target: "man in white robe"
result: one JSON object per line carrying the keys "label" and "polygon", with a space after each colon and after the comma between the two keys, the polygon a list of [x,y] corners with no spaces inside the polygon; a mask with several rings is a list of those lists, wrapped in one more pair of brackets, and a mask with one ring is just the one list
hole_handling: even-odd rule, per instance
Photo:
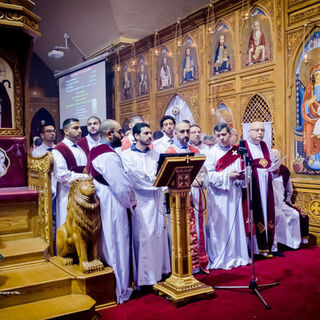
{"label": "man in white robe", "polygon": [[219,123],[214,129],[217,143],[208,151],[205,165],[208,172],[207,203],[207,251],[209,258],[209,269],[229,269],[250,263],[248,252],[242,206],[242,181],[244,177],[240,167],[240,158],[238,152],[238,148],[230,145],[231,130],[226,123]]}
{"label": "man in white robe", "polygon": [[87,120],[86,125],[87,123],[87,126],[88,134],[84,137],[80,139],[77,143],[83,150],[87,156],[88,156],[91,149],[96,146],[101,142],[101,139],[99,131],[101,124],[101,120],[96,116],[90,116]]}
{"label": "man in white robe", "polygon": [[69,188],[74,180],[84,178],[88,178],[88,175],[82,173],[87,163],[87,157],[81,148],[77,146],[76,142],[81,138],[81,127],[78,119],[71,118],[64,120],[63,127],[65,137],[61,142],[56,145],[52,152],[54,159],[54,176],[57,182],[56,197],[56,230],[65,222],[67,214],[67,207]]}
{"label": "man in white robe", "polygon": [[148,124],[144,123],[138,123],[133,128],[133,134],[137,142],[131,146],[131,148],[124,151],[121,155],[124,167],[134,187],[137,204],[132,220],[134,255],[135,263],[137,270],[135,274],[135,286],[139,286],[153,285],[161,280],[163,274],[168,274],[171,270],[165,212],[163,204],[164,200],[161,188],[152,187],[156,177],[158,154],[153,150],[149,148],[152,138],[152,133]]}
{"label": "man in white robe", "polygon": [[172,116],[166,115],[161,118],[160,122],[160,126],[163,133],[164,133],[163,137],[153,142],[153,148],[158,154],[163,153],[174,143],[176,139],[175,138],[174,133],[176,121],[175,120]]}
{"label": "man in white robe", "polygon": [[[272,173],[273,177],[272,183],[273,187],[275,204],[275,234],[273,246],[272,251],[278,251],[277,244],[279,243],[287,246],[294,249],[298,249],[300,245],[301,241],[300,222],[299,211],[290,206],[286,203],[283,176],[279,174],[280,172],[280,168],[276,168],[278,169]],[[277,162],[281,161],[280,156],[280,152],[274,148],[272,151],[274,156],[275,162],[274,166],[276,166]]]}
{"label": "man in white robe", "polygon": [[91,149],[89,156],[89,161],[88,172],[94,179],[94,183],[100,203],[102,226],[102,230],[100,242],[100,256],[107,264],[113,268],[116,280],[116,294],[118,303],[122,303],[130,298],[132,291],[130,284],[130,232],[128,210],[132,212],[136,204],[132,183],[124,170],[120,156],[116,153],[114,149],[121,146],[122,132],[120,124],[113,120],[108,119],[102,122],[100,130],[102,139],[101,144]]}

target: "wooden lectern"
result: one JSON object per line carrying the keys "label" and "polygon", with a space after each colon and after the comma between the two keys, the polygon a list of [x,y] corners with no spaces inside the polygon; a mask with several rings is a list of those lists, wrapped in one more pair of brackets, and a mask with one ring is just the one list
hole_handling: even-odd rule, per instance
{"label": "wooden lectern", "polygon": [[166,281],[155,284],[153,288],[158,294],[163,294],[169,297],[175,307],[183,305],[193,298],[202,299],[209,299],[215,297],[213,288],[202,283],[195,279],[192,273],[192,266],[190,248],[190,238],[189,215],[190,199],[189,195],[192,182],[201,168],[206,158],[203,156],[187,156],[166,157],[158,173],[154,186],[158,187],[163,186],[168,186],[170,193],[171,232],[172,242],[172,274]]}

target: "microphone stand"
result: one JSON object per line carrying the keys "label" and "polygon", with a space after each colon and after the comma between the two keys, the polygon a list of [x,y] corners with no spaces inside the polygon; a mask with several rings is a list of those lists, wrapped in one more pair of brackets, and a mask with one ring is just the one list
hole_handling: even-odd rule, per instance
{"label": "microphone stand", "polygon": [[243,145],[242,147],[240,141],[239,151],[240,156],[241,154],[241,162],[245,162],[245,181],[247,197],[247,203],[249,223],[250,250],[251,252],[251,280],[248,286],[214,286],[215,289],[248,289],[252,291],[252,293],[256,294],[261,301],[264,305],[266,309],[270,310],[271,306],[266,302],[260,293],[258,289],[261,288],[267,288],[275,286],[280,285],[280,282],[277,282],[257,285],[257,280],[255,276],[254,259],[254,250],[253,227],[253,221],[252,198],[252,170],[250,160],[248,156],[248,151]]}

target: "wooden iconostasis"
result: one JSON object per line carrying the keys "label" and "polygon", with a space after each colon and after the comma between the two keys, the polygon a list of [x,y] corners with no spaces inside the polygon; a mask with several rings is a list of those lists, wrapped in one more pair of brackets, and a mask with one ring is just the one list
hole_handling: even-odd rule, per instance
{"label": "wooden iconostasis", "polygon": [[[177,37],[175,24],[167,29],[164,42],[160,31],[160,46],[155,48],[151,36],[136,43],[133,57],[130,49],[120,53],[121,63],[117,66],[115,73],[115,100],[116,118],[123,126],[133,114],[142,114],[154,130],[159,130],[159,119],[165,114],[173,115],[177,121],[187,119],[200,125],[203,132],[211,134],[215,124],[223,120],[242,133],[242,123],[249,123],[257,120],[272,123],[272,145],[280,151],[282,156],[288,155],[285,162],[292,174],[292,179],[297,191],[297,204],[310,218],[311,229],[320,236],[320,191],[318,187],[320,180],[320,5],[318,1],[284,0],[253,1],[245,18],[241,1],[225,1],[225,7],[216,5],[214,31],[204,18],[208,9],[203,7],[181,22],[182,38]],[[226,6],[226,2],[234,2],[232,6]]]}

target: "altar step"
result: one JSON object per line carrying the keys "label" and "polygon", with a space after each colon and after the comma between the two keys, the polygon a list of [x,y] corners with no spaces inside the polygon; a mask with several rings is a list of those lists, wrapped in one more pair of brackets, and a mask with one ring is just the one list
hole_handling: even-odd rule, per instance
{"label": "altar step", "polygon": [[37,301],[72,294],[71,285],[73,277],[59,268],[52,264],[47,262],[42,262],[42,263],[26,265],[12,268],[4,269],[0,271],[0,289],[1,293],[0,298],[0,308],[3,308]]}
{"label": "altar step", "polygon": [[41,261],[45,261],[47,259],[49,247],[45,241],[40,238],[25,238],[27,239],[9,240],[0,240],[0,253],[3,255],[4,259],[0,264],[0,270],[1,270],[10,266],[29,263],[37,263]]}
{"label": "altar step", "polygon": [[78,294],[71,294],[57,297],[24,304],[1,309],[0,310],[0,319],[29,320],[51,319],[80,320],[86,319],[91,320],[98,320],[99,317],[95,311],[95,300],[86,295]]}

